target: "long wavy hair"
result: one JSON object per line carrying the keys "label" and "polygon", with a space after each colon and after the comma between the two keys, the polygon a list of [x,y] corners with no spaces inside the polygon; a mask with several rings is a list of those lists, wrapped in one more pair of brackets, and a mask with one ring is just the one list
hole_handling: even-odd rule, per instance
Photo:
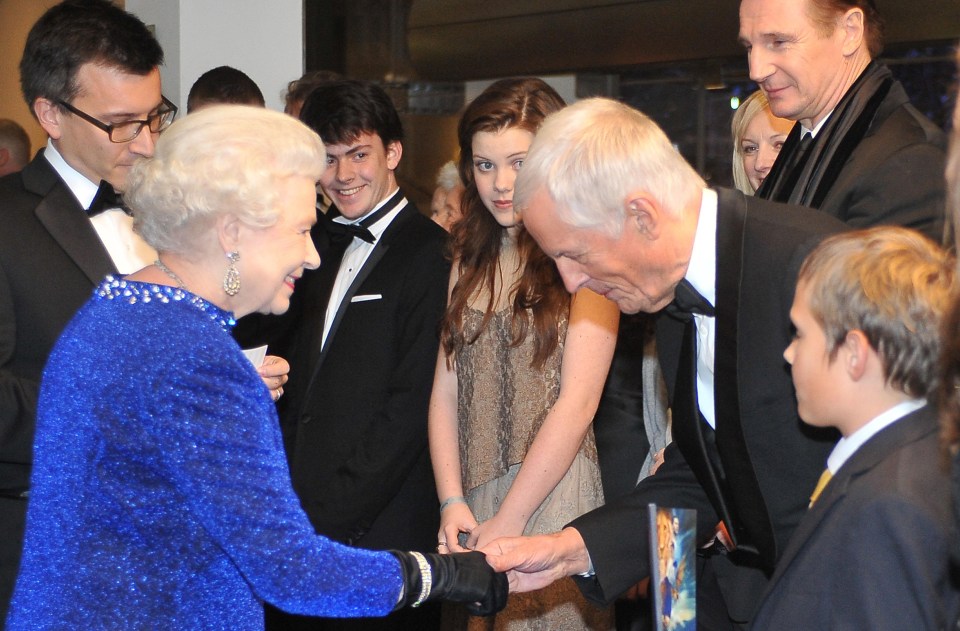
{"label": "long wavy hair", "polygon": [[[441,326],[441,343],[449,362],[464,345],[474,342],[493,316],[496,299],[495,288],[497,265],[506,228],[499,225],[481,200],[473,174],[473,138],[477,132],[499,132],[513,127],[536,133],[546,116],[565,107],[564,100],[549,86],[537,78],[512,78],[498,81],[491,85],[466,108],[458,127],[460,152],[458,170],[465,187],[461,203],[462,219],[453,226],[451,233],[451,254],[458,267],[459,277],[453,289]],[[570,298],[552,260],[546,256],[526,230],[521,227],[517,237],[518,253],[522,271],[519,281],[511,288],[512,316],[512,346],[520,345],[531,332],[534,337],[533,368],[541,368],[559,344],[558,322],[569,309]],[[464,330],[464,315],[471,298],[481,293],[485,288],[489,296],[479,331],[468,339]]]}

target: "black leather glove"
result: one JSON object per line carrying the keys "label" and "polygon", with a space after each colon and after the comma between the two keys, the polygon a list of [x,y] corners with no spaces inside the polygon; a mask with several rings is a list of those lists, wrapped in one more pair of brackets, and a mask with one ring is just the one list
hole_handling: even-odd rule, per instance
{"label": "black leather glove", "polygon": [[487,564],[484,554],[475,551],[442,555],[433,553],[390,551],[401,563],[404,582],[404,594],[395,609],[407,606],[417,607],[424,602],[434,600],[444,600],[466,604],[466,608],[472,615],[489,616],[503,609],[506,604],[508,593],[508,582],[505,573],[497,573]]}

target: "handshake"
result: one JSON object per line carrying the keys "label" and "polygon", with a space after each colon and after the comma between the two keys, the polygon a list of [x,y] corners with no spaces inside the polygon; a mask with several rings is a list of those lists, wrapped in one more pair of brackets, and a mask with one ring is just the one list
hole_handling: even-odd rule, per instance
{"label": "handshake", "polygon": [[538,590],[563,577],[585,572],[590,566],[589,555],[581,535],[575,528],[568,527],[557,533],[542,535],[500,538],[484,547],[486,554],[476,551],[440,555],[392,551],[402,565],[404,580],[404,592],[397,607],[416,606],[427,600],[445,600],[464,603],[472,615],[493,615],[505,607],[508,591],[525,592]]}
{"label": "handshake", "polygon": [[403,576],[404,590],[396,609],[407,606],[416,607],[424,602],[432,600],[443,600],[465,604],[472,615],[486,616],[495,614],[504,608],[508,594],[508,581],[505,573],[494,571],[487,562],[484,554],[476,551],[441,555],[430,553],[390,551],[400,562]]}

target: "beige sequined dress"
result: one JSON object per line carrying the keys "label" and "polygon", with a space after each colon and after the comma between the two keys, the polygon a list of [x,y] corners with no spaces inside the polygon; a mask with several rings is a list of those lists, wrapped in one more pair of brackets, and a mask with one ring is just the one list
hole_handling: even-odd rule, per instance
{"label": "beige sequined dress", "polygon": [[[468,503],[478,521],[482,522],[494,516],[517,474],[521,463],[547,414],[559,395],[561,358],[567,329],[567,317],[560,322],[559,345],[541,371],[531,367],[533,344],[530,336],[519,346],[511,347],[511,310],[504,308],[495,313],[475,342],[464,347],[457,357],[459,440],[463,484]],[[507,608],[494,618],[470,618],[468,629],[541,630],[612,629],[612,612],[586,602],[570,579],[564,579],[541,591],[511,595]],[[603,497],[592,428],[587,434],[569,470],[529,520],[524,535],[557,532],[572,519],[602,504]],[[482,312],[468,307],[465,313],[464,327],[467,339],[471,339],[482,323]]]}

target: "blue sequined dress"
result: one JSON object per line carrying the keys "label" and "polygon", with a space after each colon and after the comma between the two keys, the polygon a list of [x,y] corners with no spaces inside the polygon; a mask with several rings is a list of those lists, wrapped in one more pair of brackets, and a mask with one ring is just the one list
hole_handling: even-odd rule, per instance
{"label": "blue sequined dress", "polygon": [[402,583],[399,564],[391,554],[345,547],[315,534],[291,486],[274,406],[265,385],[229,334],[233,315],[193,295],[175,288],[107,278],[67,327],[49,358],[41,386],[24,554],[7,623],[9,629],[262,629],[262,600],[294,613],[336,617],[374,616],[387,614],[397,602]]}

